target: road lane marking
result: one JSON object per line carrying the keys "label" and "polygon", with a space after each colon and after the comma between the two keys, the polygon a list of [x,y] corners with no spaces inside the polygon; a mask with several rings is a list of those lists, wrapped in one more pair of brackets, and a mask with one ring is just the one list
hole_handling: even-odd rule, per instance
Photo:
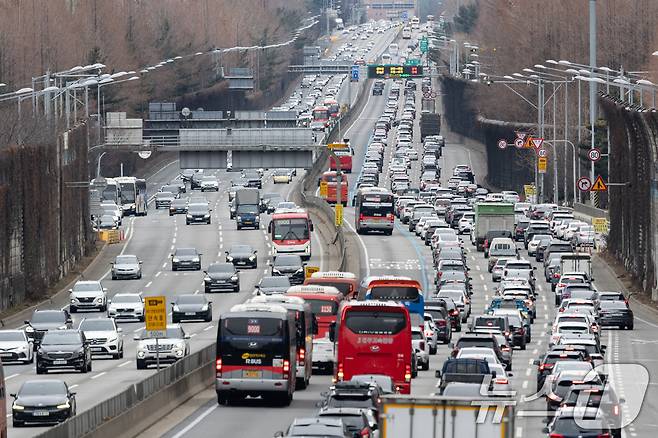
{"label": "road lane marking", "polygon": [[102,372],[96,375],[91,377],[92,380],[100,377],[108,373],[104,372]]}
{"label": "road lane marking", "polygon": [[117,366],[118,367],[122,367],[132,363],[132,361],[127,361]]}
{"label": "road lane marking", "polygon": [[528,380],[524,380],[522,386],[523,389],[527,389],[528,387],[528,382],[529,384]]}
{"label": "road lane marking", "polygon": [[69,389],[74,389],[74,388],[79,386],[78,384],[74,384],[74,385],[69,386]]}
{"label": "road lane marking", "polygon": [[526,371],[526,376],[530,376],[532,371],[532,369],[531,368],[527,368]]}
{"label": "road lane marking", "polygon": [[155,277],[157,277],[163,272],[159,271],[155,274]]}
{"label": "road lane marking", "polygon": [[191,338],[196,336],[197,334],[198,333],[193,333],[189,335],[190,337]]}
{"label": "road lane marking", "polygon": [[184,428],[171,438],[181,438],[187,434],[191,430],[199,424],[203,419],[209,415],[218,408],[218,404],[214,403],[215,404],[202,413],[200,415]]}
{"label": "road lane marking", "polygon": [[161,267],[166,268],[167,264],[166,262],[162,264],[164,265]]}
{"label": "road lane marking", "polygon": [[17,374],[13,374],[9,376],[5,377],[5,381],[8,380],[9,380],[20,375],[20,373],[15,373]]}
{"label": "road lane marking", "polygon": [[147,288],[151,286],[152,282],[153,281],[149,281],[145,286]]}

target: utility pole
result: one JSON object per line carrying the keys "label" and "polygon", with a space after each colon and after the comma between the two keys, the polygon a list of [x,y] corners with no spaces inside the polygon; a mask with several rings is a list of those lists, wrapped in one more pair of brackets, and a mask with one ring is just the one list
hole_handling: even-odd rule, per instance
{"label": "utility pole", "polygon": [[[597,65],[597,59],[596,10],[596,0],[589,0],[589,34],[590,56],[590,68],[593,76],[594,70]],[[591,149],[595,149],[595,128],[597,108],[597,100],[596,96],[597,88],[597,84],[593,81],[589,81],[590,91],[590,113],[591,135]],[[593,183],[595,179],[595,165],[594,161],[591,161],[590,166],[590,179]],[[591,195],[590,201],[594,206],[594,199]]]}

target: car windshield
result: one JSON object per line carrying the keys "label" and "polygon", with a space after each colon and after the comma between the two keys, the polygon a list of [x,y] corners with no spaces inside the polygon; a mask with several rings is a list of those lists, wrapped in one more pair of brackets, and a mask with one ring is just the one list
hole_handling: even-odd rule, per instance
{"label": "car windshield", "polygon": [[62,331],[48,331],[44,336],[41,345],[74,345],[81,344],[82,340],[79,334],[77,333]]}
{"label": "car windshield", "polygon": [[237,207],[236,211],[238,215],[241,214],[251,214],[258,215],[259,211],[257,206],[255,205],[243,204]]}
{"label": "car windshield", "polygon": [[260,288],[277,287],[290,287],[290,282],[287,276],[273,276],[271,277],[263,277],[260,283]]}
{"label": "car windshield", "polygon": [[139,261],[138,260],[136,256],[127,255],[123,256],[117,256],[115,260],[116,265],[117,264],[135,264]]}
{"label": "car windshield", "polygon": [[600,308],[603,309],[607,309],[605,310],[611,309],[626,310],[627,306],[625,302],[624,301],[602,300],[604,301],[600,301]]}
{"label": "car windshield", "polygon": [[176,303],[179,304],[205,304],[206,300],[204,296],[202,295],[181,295],[176,298]]}
{"label": "car windshield", "polygon": [[246,245],[233,245],[230,249],[229,253],[237,253],[242,254],[247,253],[251,253],[254,251],[253,250],[250,246]]}
{"label": "car windshield", "polygon": [[193,214],[208,214],[209,211],[206,205],[190,205],[188,208],[188,213]]}
{"label": "car windshield", "polygon": [[0,331],[0,342],[5,341],[25,341],[25,338],[23,332],[17,331]]}
{"label": "car windshield", "polygon": [[114,331],[115,327],[113,322],[111,319],[100,318],[96,319],[87,319],[83,320],[80,324],[79,329],[83,331]]}
{"label": "car windshield", "polygon": [[301,257],[294,255],[280,255],[275,258],[274,262],[274,266],[302,266]]}
{"label": "car windshield", "polygon": [[34,323],[65,323],[66,319],[66,316],[64,312],[35,312],[32,317],[31,322]]}
{"label": "car windshield", "polygon": [[181,249],[177,249],[175,253],[175,256],[195,256],[197,255],[197,251],[194,249],[183,248]]}
{"label": "car windshield", "polygon": [[98,283],[76,283],[73,288],[74,291],[78,292],[93,291],[97,291],[101,290],[101,288]]}
{"label": "car windshield", "polygon": [[211,273],[231,273],[235,271],[235,266],[231,263],[221,263],[217,264],[213,264],[208,267],[208,272]]}
{"label": "car windshield", "polygon": [[55,395],[60,394],[64,395],[67,393],[66,384],[62,381],[57,381],[40,380],[36,381],[26,381],[21,387],[19,391],[19,396]]}
{"label": "car windshield", "polygon": [[136,303],[141,302],[141,298],[139,295],[135,295],[131,294],[132,295],[115,295],[112,302],[115,303]]}

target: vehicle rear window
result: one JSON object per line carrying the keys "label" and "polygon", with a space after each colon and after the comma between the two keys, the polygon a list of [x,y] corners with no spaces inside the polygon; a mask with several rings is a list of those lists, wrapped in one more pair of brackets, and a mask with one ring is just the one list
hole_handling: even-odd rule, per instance
{"label": "vehicle rear window", "polygon": [[375,311],[363,312],[349,312],[346,317],[345,324],[354,334],[371,334],[392,335],[401,332],[407,325],[407,321],[403,313],[389,312],[379,312]]}
{"label": "vehicle rear window", "polygon": [[371,299],[378,300],[416,300],[419,296],[419,289],[412,287],[384,286],[377,286],[370,289],[370,293]]}
{"label": "vehicle rear window", "polygon": [[338,303],[334,301],[327,300],[313,299],[304,299],[310,306],[313,314],[325,316],[336,315],[338,307]]}

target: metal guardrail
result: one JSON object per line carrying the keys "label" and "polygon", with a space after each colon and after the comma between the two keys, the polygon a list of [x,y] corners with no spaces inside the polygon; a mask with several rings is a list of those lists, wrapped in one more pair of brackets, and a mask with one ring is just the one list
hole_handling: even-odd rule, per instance
{"label": "metal guardrail", "polygon": [[215,360],[216,352],[216,344],[214,343],[153,374],[146,379],[131,385],[123,391],[62,423],[36,436],[43,438],[62,438],[81,437],[94,431],[104,423],[109,421],[168,386],[176,382],[187,375]]}

